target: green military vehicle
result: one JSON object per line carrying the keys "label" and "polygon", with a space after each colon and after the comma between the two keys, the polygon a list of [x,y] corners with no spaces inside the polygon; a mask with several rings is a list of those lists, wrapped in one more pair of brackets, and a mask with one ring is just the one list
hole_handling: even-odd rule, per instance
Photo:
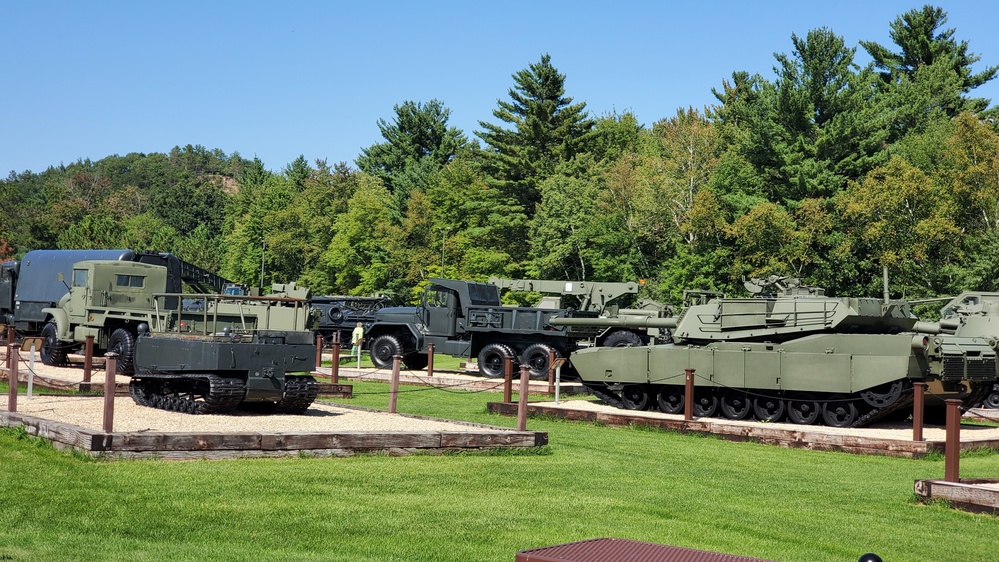
{"label": "green military vehicle", "polygon": [[307,303],[308,291],[293,284],[273,286],[274,294],[267,297],[224,294],[187,294],[168,292],[168,271],[164,266],[112,260],[87,260],[74,263],[69,291],[55,307],[44,309],[51,319],[43,330],[42,361],[49,365],[63,364],[68,353],[81,347],[89,335],[94,337],[95,349],[117,353],[118,372],[131,375],[131,396],[141,405],[198,414],[228,413],[242,404],[254,404],[257,409],[279,413],[303,413],[317,396],[317,384],[312,376],[288,374],[311,372],[315,367],[315,344],[311,327],[315,323]]}
{"label": "green military vehicle", "polygon": [[577,300],[576,310],[595,312],[602,318],[613,319],[593,336],[593,345],[612,347],[635,345],[646,345],[650,343],[669,343],[672,335],[668,329],[647,325],[649,319],[669,317],[674,315],[672,307],[647,299],[638,298],[634,307],[621,308],[613,302],[626,295],[634,295],[639,292],[640,282],[604,282],[491,278],[487,281],[502,289],[559,296],[543,296],[538,306],[542,308],[563,308],[564,296]]}
{"label": "green military vehicle", "polygon": [[[941,322],[950,332],[957,336],[976,336],[985,338],[993,348],[999,350],[999,293],[985,292],[965,292],[952,299],[940,309]],[[999,409],[999,381],[992,386],[989,394],[981,401],[984,407],[992,409]]]}
{"label": "green military vehicle", "polygon": [[[803,286],[795,279],[773,277],[747,282],[752,298],[719,298],[685,308],[679,317],[654,320],[655,325],[673,330],[674,344],[635,347],[587,348],[576,350],[569,359],[585,385],[607,402],[626,409],[642,410],[651,407],[673,414],[682,412],[685,396],[685,370],[694,369],[694,415],[778,421],[787,417],[792,423],[809,424],[819,422],[838,427],[867,425],[881,419],[905,415],[912,407],[914,381],[932,382],[936,390],[927,399],[961,398],[969,405],[981,402],[997,379],[996,351],[986,337],[945,335],[946,324],[918,322],[906,302],[868,298],[828,297],[821,288]],[[605,320],[567,319],[552,319],[551,324],[569,326],[600,324]]]}
{"label": "green military vehicle", "polygon": [[597,313],[564,309],[503,306],[500,301],[499,288],[493,284],[433,278],[423,294],[421,304],[415,307],[384,307],[375,312],[373,321],[365,333],[373,363],[380,368],[392,366],[394,355],[400,355],[408,368],[419,369],[427,367],[429,344],[433,342],[436,352],[458,357],[477,358],[480,372],[489,377],[503,377],[506,358],[512,358],[514,365],[527,364],[533,378],[547,377],[551,357],[565,357],[581,343],[600,331],[594,328],[568,328],[551,326],[549,319],[556,317],[596,317]]}

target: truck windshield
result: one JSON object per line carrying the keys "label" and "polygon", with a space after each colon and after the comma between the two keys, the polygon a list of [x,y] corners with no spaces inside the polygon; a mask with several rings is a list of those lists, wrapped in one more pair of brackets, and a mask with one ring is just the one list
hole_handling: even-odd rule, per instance
{"label": "truck windshield", "polygon": [[73,269],[73,275],[72,286],[77,287],[85,287],[87,284],[87,270],[83,269]]}

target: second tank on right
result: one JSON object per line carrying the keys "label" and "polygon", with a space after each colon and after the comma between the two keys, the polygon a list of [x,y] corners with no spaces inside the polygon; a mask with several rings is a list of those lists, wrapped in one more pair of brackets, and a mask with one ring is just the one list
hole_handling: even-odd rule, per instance
{"label": "second tank on right", "polygon": [[[694,370],[694,416],[703,417],[719,416],[737,420],[753,418],[771,422],[787,420],[799,424],[823,423],[835,427],[863,426],[885,418],[905,418],[912,410],[914,381],[930,383],[926,397],[929,404],[941,404],[944,398],[959,398],[968,406],[978,405],[989,393],[997,379],[996,353],[998,330],[989,333],[966,319],[974,316],[955,314],[938,322],[920,322],[912,313],[908,302],[865,298],[827,296],[821,288],[803,285],[795,279],[774,276],[745,283],[752,296],[745,298],[720,297],[686,307],[678,317],[649,320],[673,331],[673,344],[632,347],[588,347],[574,352],[569,360],[585,386],[609,404],[632,410],[655,409],[674,414],[683,412],[686,370]],[[552,319],[552,324],[572,325],[601,319]]]}

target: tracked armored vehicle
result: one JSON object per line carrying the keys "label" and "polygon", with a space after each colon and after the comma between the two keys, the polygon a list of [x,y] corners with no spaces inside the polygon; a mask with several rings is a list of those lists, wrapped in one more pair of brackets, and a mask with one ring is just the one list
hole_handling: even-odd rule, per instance
{"label": "tracked armored vehicle", "polygon": [[[941,308],[941,323],[956,336],[969,337],[982,337],[995,349],[999,352],[999,293],[983,292],[966,292],[955,297]],[[999,409],[999,382],[993,384],[991,390],[982,401],[982,406],[992,409]]]}
{"label": "tracked armored vehicle", "polygon": [[[569,359],[585,385],[604,400],[621,408],[641,410],[653,407],[667,413],[683,412],[686,369],[695,370],[694,416],[779,421],[786,417],[795,424],[823,423],[839,427],[866,425],[880,419],[904,415],[911,410],[913,381],[936,381],[938,390],[931,398],[962,398],[968,403],[982,400],[996,379],[996,351],[985,338],[943,334],[940,323],[917,322],[906,302],[825,296],[823,289],[804,286],[792,279],[774,277],[747,282],[752,298],[718,298],[686,308],[679,317],[646,320],[673,331],[674,344],[638,347],[592,348],[576,350]],[[587,321],[580,319],[553,319],[551,324],[580,325]]]}
{"label": "tracked armored vehicle", "polygon": [[131,375],[130,392],[136,404],[195,414],[224,414],[241,407],[251,407],[257,411],[292,414],[305,412],[317,396],[317,382],[308,373],[315,369],[315,346],[312,329],[313,319],[307,304],[307,290],[292,285],[273,285],[274,294],[267,297],[221,294],[187,294],[166,292],[168,269],[158,265],[106,260],[85,260],[73,265],[72,285],[57,307],[44,309],[52,319],[43,331],[42,360],[51,366],[63,363],[68,352],[81,346],[87,336],[94,336],[95,348],[117,353],[118,373]]}

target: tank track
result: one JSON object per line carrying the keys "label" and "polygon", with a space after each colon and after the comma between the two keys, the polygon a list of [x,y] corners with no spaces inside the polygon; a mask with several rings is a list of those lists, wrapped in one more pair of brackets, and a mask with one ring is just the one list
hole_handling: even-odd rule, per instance
{"label": "tank track", "polygon": [[168,374],[157,374],[131,378],[129,387],[130,394],[136,404],[166,410],[194,414],[227,414],[233,412],[242,401],[246,391],[246,383],[240,378],[223,377],[211,374],[173,375]]}
{"label": "tank track", "polygon": [[[876,407],[865,401],[861,392],[844,398],[848,400],[852,398],[859,407],[863,406],[865,408],[848,427],[864,427],[887,418],[906,409],[911,410],[914,400],[913,390],[910,382],[903,379],[895,382],[902,384],[897,395],[886,394],[879,396],[881,404]],[[616,408],[624,409],[623,401],[619,395],[610,389],[603,383],[590,383],[584,382],[585,387],[603,402]],[[990,386],[984,385],[963,400],[965,405],[981,402],[990,390]]]}
{"label": "tank track", "polygon": [[318,395],[318,384],[314,377],[310,376],[286,376],[285,377],[284,397],[275,406],[273,412],[279,414],[302,414],[310,407]]}

